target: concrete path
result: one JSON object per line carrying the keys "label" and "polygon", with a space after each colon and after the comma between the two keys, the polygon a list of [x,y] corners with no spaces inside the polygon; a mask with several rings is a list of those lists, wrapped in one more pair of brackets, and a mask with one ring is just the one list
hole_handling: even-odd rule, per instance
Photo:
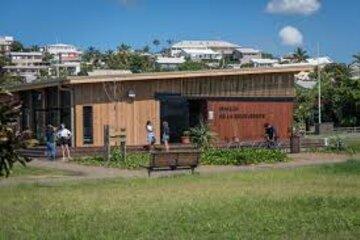
{"label": "concrete path", "polygon": [[[35,159],[27,165],[34,167],[60,170],[69,173],[65,175],[49,176],[36,176],[16,177],[0,180],[0,186],[6,186],[30,183],[43,184],[53,184],[66,181],[96,180],[99,179],[122,178],[128,179],[135,178],[147,178],[147,171],[142,169],[138,170],[128,170],[102,167],[86,166],[73,163],[60,161],[60,160],[53,162],[41,159]],[[360,155],[353,156],[345,154],[310,153],[303,153],[299,154],[290,155],[293,161],[283,163],[265,164],[242,166],[201,166],[195,170],[201,174],[207,174],[231,172],[260,170],[267,169],[277,169],[294,168],[306,166],[323,164],[343,162],[351,158],[360,158]],[[168,172],[152,173],[152,177],[160,177],[178,174],[189,173],[189,171],[185,171],[181,172]]]}

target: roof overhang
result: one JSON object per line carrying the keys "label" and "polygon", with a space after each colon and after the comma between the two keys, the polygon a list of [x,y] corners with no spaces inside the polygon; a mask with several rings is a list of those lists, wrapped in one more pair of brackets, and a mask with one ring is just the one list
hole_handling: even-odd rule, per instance
{"label": "roof overhang", "polygon": [[271,74],[284,73],[295,74],[306,71],[312,71],[315,69],[309,65],[305,67],[283,67],[261,68],[228,69],[200,71],[168,72],[145,73],[135,74],[128,74],[104,76],[83,76],[69,77],[65,79],[56,79],[46,80],[25,84],[14,87],[9,91],[20,91],[38,89],[63,85],[92,84],[96,83],[117,82],[147,81],[156,80],[161,80],[194,78],[213,77],[225,76],[248,75]]}

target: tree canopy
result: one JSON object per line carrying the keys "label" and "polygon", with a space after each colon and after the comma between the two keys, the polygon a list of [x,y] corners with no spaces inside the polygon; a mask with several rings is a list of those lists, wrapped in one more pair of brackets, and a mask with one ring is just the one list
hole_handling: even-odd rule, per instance
{"label": "tree canopy", "polygon": [[298,63],[305,62],[309,57],[306,50],[303,49],[299,47],[297,48],[296,48],[293,54],[294,61]]}

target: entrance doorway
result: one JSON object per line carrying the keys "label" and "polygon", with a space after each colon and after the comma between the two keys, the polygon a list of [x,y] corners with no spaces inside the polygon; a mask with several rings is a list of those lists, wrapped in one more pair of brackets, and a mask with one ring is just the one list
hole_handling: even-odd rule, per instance
{"label": "entrance doorway", "polygon": [[193,127],[197,126],[201,121],[205,122],[207,118],[207,108],[207,104],[206,100],[202,99],[198,99],[194,100],[183,97],[179,94],[157,94],[157,98],[160,102],[160,109],[161,131],[161,137],[163,133],[162,124],[165,120],[169,123],[170,131],[170,143],[180,143],[184,132],[188,130]]}
{"label": "entrance doorway", "polygon": [[188,99],[189,109],[189,127],[192,128],[198,126],[201,122],[205,123],[207,119],[207,101],[204,99],[190,99],[189,101]]}
{"label": "entrance doorway", "polygon": [[186,99],[179,95],[169,94],[161,94],[156,97],[160,100],[160,108],[161,130],[161,137],[163,132],[162,128],[162,124],[165,120],[169,123],[170,131],[170,143],[177,143],[181,142],[181,137],[184,131],[188,130],[189,126],[189,105]]}

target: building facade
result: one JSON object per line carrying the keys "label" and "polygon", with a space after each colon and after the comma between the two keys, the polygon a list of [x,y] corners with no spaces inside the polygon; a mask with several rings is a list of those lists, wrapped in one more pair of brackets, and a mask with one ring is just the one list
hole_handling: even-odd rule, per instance
{"label": "building facade", "polygon": [[53,80],[20,86],[12,90],[20,95],[24,104],[21,125],[23,129],[31,129],[40,140],[43,136],[46,124],[58,125],[63,122],[74,132],[73,143],[74,147],[100,147],[104,145],[104,126],[109,125],[112,132],[126,131],[127,145],[141,145],[146,144],[145,123],[150,120],[154,125],[157,140],[159,144],[162,133],[161,122],[166,121],[170,124],[171,143],[178,143],[184,132],[202,122],[206,122],[216,134],[219,142],[231,142],[235,139],[246,140],[262,140],[264,135],[263,125],[267,122],[272,124],[277,128],[279,137],[283,139],[289,138],[293,122],[294,74],[311,69],[297,68],[252,69],[190,72],[155,73],[147,74],[132,74],[112,76],[101,76],[71,77],[64,80]]}
{"label": "building facade", "polygon": [[12,65],[3,67],[5,71],[13,75],[20,76],[26,82],[30,82],[34,80],[40,76],[42,71],[48,74],[49,70],[49,66],[43,62],[43,52],[11,52],[7,54],[11,61]]}
{"label": "building facade", "polygon": [[238,45],[224,41],[182,41],[175,44],[171,47],[171,56],[176,57],[174,56],[178,56],[184,51],[193,51],[202,52],[200,51],[210,50],[221,56],[220,58],[232,57],[235,50],[236,49],[240,47]]}
{"label": "building facade", "polygon": [[15,39],[11,36],[3,36],[5,37],[0,37],[0,54],[9,54],[7,53],[11,52],[11,45],[13,44],[14,40]]}
{"label": "building facade", "polygon": [[61,72],[62,71],[66,71],[68,75],[72,75],[73,76],[78,74],[81,70],[81,63],[80,65],[82,52],[75,47],[75,46],[67,44],[52,44],[54,45],[49,45],[45,47],[45,51],[47,52],[53,56],[53,60],[52,67],[53,67],[55,71]]}

